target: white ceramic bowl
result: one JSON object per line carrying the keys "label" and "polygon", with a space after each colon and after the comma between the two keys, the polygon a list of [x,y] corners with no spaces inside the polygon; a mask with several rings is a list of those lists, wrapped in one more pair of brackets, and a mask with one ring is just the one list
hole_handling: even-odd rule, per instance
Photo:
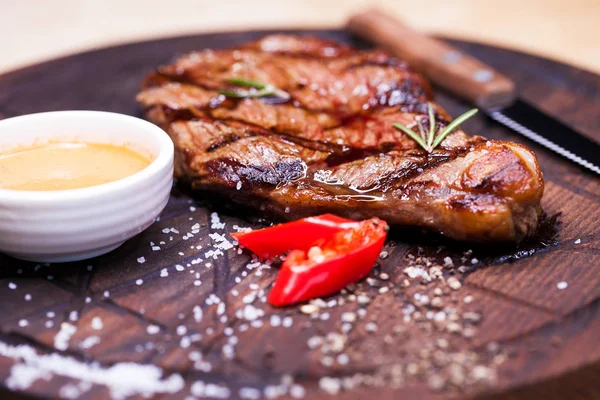
{"label": "white ceramic bowl", "polygon": [[28,191],[0,190],[0,251],[21,259],[42,262],[61,262],[81,260],[107,253],[142,231],[153,223],[168,201],[173,180],[173,164],[174,148],[171,140],[163,130],[151,123],[134,117],[114,113],[91,111],[58,111],[21,116],[0,121],[0,153],[12,147],[42,143],[49,140],[71,141],[122,145],[152,156],[155,160],[140,172],[117,181],[85,188],[59,191]]}

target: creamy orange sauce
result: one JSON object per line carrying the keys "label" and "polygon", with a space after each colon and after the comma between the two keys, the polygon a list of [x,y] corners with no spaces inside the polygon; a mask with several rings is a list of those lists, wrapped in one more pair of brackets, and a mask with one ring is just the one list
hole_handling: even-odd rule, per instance
{"label": "creamy orange sauce", "polygon": [[107,144],[77,143],[54,143],[41,146],[21,149],[0,155],[0,188],[14,190],[39,191],[54,191],[89,187],[121,179],[131,175],[143,169],[151,163],[151,159],[126,147]]}

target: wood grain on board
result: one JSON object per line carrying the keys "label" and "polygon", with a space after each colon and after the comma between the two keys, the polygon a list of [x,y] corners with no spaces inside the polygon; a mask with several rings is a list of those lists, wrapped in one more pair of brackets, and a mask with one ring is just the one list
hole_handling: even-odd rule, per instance
{"label": "wood grain on board", "polygon": [[[41,354],[58,354],[105,366],[128,361],[159,366],[166,374],[177,373],[184,377],[185,387],[171,398],[186,398],[197,379],[229,386],[234,399],[242,387],[264,388],[281,383],[281,376],[291,375],[304,388],[306,399],[330,398],[318,385],[321,377],[369,374],[397,365],[421,368],[414,376],[403,371],[401,384],[376,387],[376,382],[341,392],[340,398],[359,399],[369,396],[387,400],[401,397],[444,398],[450,393],[466,398],[587,398],[598,394],[600,367],[600,223],[600,185],[596,177],[479,115],[465,125],[468,132],[528,144],[538,155],[547,184],[543,205],[546,215],[538,237],[520,246],[475,246],[451,242],[437,236],[392,231],[385,250],[389,255],[380,261],[370,278],[352,289],[369,297],[368,305],[349,300],[351,293],[325,298],[339,303],[323,309],[317,318],[301,313],[297,307],[277,309],[261,303],[256,306],[264,313],[254,325],[238,316],[250,293],[268,291],[277,272],[276,266],[248,267],[252,257],[234,247],[215,259],[205,255],[216,247],[210,213],[216,210],[225,227],[217,232],[226,236],[235,226],[255,226],[255,218],[241,215],[234,209],[213,206],[201,193],[191,194],[176,186],[160,221],[110,254],[89,261],[50,266],[27,263],[0,256],[0,342],[31,345]],[[265,32],[248,32],[167,39],[99,50],[41,64],[0,76],[0,114],[1,118],[41,111],[69,109],[97,109],[141,116],[134,99],[143,76],[154,67],[186,51],[208,47],[222,47],[257,38]],[[600,77],[570,67],[520,53],[455,41],[451,43],[514,78],[525,98],[600,141]],[[493,364],[498,376],[493,385],[465,386],[460,390],[434,391],[426,374],[443,369],[436,362],[449,355]],[[443,272],[462,281],[460,289],[416,283],[406,286],[404,268],[420,253],[439,260],[450,256],[457,268]],[[415,303],[418,314],[436,310],[430,303],[417,304],[425,296],[431,300],[443,291],[443,298],[471,321],[459,335],[428,320],[419,325],[403,322],[407,305]],[[343,330],[342,314],[365,310],[344,338],[349,363],[324,364],[324,350],[307,347],[309,338]],[[56,376],[48,380],[40,379],[20,391],[33,396],[65,396],[77,389],[85,399],[110,395],[103,385],[84,386],[79,380]],[[435,98],[454,116],[469,106],[441,92]],[[16,360],[0,356],[0,378],[6,386]],[[229,327],[236,333],[235,355],[231,361],[222,353],[230,337]],[[76,328],[71,338],[63,343],[56,336],[65,322]],[[319,35],[345,41],[351,40],[339,31],[313,31]],[[428,343],[438,343],[443,352],[428,356]],[[153,251],[150,243],[159,244],[161,251]],[[193,238],[185,235],[197,224]],[[380,273],[389,274],[389,279],[377,279]],[[559,282],[567,282],[567,288],[558,289]],[[94,320],[103,321],[100,330]]]}

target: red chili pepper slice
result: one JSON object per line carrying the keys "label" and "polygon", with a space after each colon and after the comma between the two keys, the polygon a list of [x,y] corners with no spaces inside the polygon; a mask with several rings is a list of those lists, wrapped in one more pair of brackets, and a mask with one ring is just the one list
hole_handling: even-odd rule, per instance
{"label": "red chili pepper slice", "polygon": [[315,242],[321,239],[330,240],[334,234],[343,230],[356,226],[359,222],[347,219],[331,214],[325,214],[320,216],[310,217],[262,229],[245,232],[239,232],[231,234],[239,243],[263,259],[267,259],[284,253],[290,250],[299,250],[308,251]]}
{"label": "red chili pepper slice", "polygon": [[389,226],[384,221],[374,218],[357,223],[354,227],[337,232],[329,239],[318,241],[307,251],[301,250],[294,250],[289,253],[284,262],[268,298],[269,303],[275,306],[282,306],[296,303],[313,298],[335,293],[348,285],[365,277],[372,268],[383,246]]}

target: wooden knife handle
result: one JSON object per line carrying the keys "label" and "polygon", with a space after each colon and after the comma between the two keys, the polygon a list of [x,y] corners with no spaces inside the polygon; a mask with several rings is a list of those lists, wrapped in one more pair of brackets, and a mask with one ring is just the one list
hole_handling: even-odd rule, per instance
{"label": "wooden knife handle", "polygon": [[364,38],[404,59],[436,84],[456,95],[475,104],[479,107],[486,109],[502,108],[511,104],[516,98],[516,86],[510,79],[477,60],[440,41],[436,40],[416,31],[385,13],[375,8],[352,16],[347,24],[347,29],[358,36]]}

